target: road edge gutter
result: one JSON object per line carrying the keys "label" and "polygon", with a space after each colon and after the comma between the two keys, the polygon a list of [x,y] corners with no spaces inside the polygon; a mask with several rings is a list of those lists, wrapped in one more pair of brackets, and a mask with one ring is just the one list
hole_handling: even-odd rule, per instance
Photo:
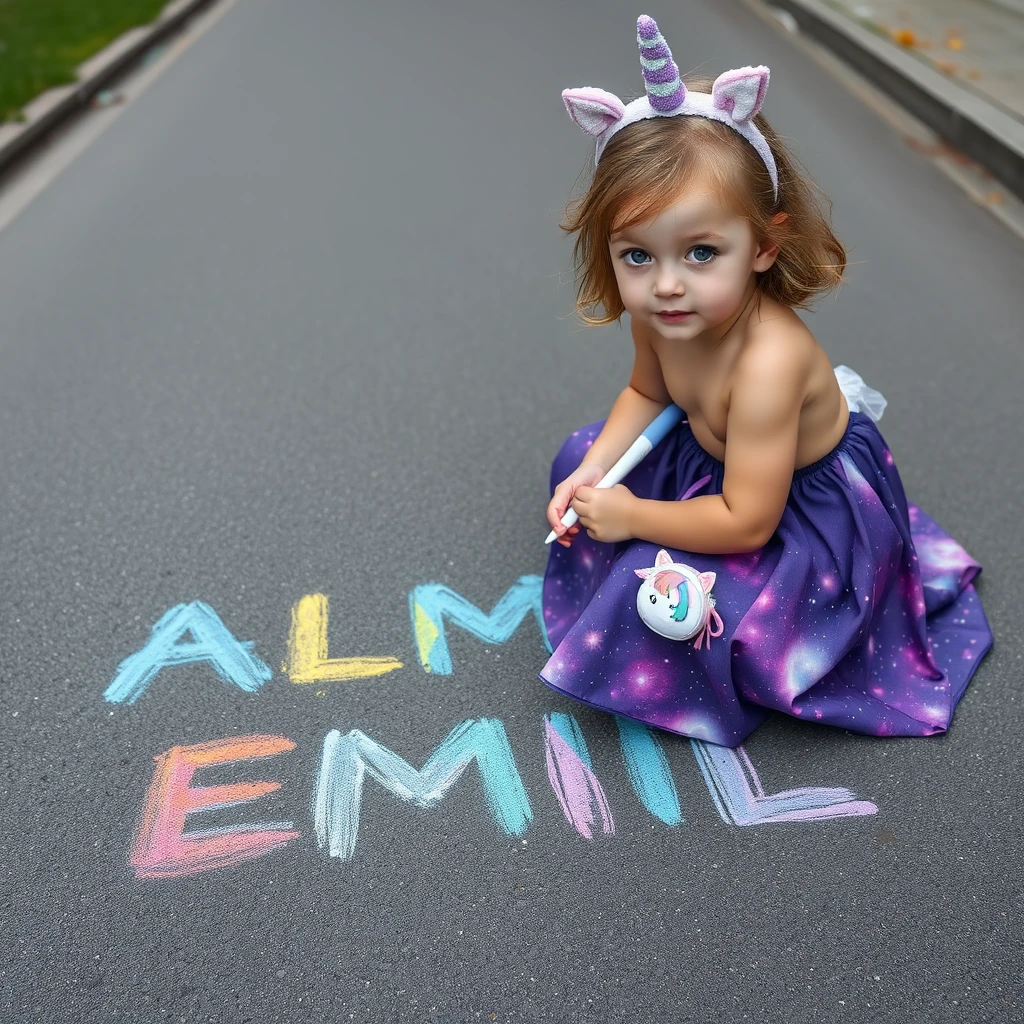
{"label": "road edge gutter", "polygon": [[216,0],[172,0],[149,25],[130,29],[77,68],[77,82],[47,90],[25,107],[26,121],[0,123],[0,175],[48,138],[50,134],[86,108],[93,98],[132,66],[152,47],[177,31],[191,18],[213,4]]}
{"label": "road edge gutter", "polygon": [[978,162],[1015,195],[1024,201],[1024,124],[978,95],[959,85],[910,55],[903,53],[855,21],[851,15],[843,15],[819,0],[764,0],[764,8],[784,11],[792,17],[803,34],[825,46],[948,142]]}

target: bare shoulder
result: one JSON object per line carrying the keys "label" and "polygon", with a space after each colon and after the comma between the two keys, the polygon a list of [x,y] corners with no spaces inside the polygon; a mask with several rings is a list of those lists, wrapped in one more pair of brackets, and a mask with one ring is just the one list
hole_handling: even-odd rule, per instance
{"label": "bare shoulder", "polygon": [[770,436],[774,430],[792,437],[795,445],[794,465],[800,467],[814,463],[837,444],[848,423],[847,408],[827,354],[809,329],[792,310],[780,307],[778,315],[761,317],[750,324],[734,368],[729,399],[730,431],[733,424],[751,434]]}
{"label": "bare shoulder", "polygon": [[734,383],[742,388],[746,385],[756,385],[762,391],[768,383],[775,389],[781,389],[791,400],[794,393],[806,391],[808,383],[820,361],[827,358],[812,332],[793,310],[777,303],[764,302],[759,315],[754,314],[747,326],[746,335],[734,367]]}

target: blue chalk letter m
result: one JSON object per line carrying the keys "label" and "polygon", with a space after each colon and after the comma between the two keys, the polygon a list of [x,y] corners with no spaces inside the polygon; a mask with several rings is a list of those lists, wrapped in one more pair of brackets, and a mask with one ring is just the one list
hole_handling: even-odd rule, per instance
{"label": "blue chalk letter m", "polygon": [[482,611],[450,588],[436,583],[418,585],[410,594],[409,599],[413,630],[421,663],[426,671],[435,674],[452,674],[452,664],[445,632],[445,618],[449,619],[487,643],[496,644],[506,642],[529,613],[534,615],[546,647],[550,651],[545,631],[541,600],[543,579],[535,575],[527,575],[520,578],[501,598],[489,614]]}

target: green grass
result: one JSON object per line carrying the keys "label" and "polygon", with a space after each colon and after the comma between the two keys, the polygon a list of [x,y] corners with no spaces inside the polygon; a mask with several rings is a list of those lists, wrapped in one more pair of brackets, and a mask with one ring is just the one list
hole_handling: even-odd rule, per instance
{"label": "green grass", "polygon": [[167,0],[0,0],[0,121],[17,119],[23,106],[49,87],[74,82],[76,67],[128,29],[151,22],[166,4]]}

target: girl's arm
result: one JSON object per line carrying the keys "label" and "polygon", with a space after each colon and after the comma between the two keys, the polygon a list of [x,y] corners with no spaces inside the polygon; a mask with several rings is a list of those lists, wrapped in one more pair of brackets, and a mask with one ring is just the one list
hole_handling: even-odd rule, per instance
{"label": "girl's arm", "polygon": [[660,365],[648,341],[639,335],[634,324],[633,337],[636,351],[633,371],[629,384],[618,396],[601,431],[575,471],[557,485],[547,508],[547,518],[561,546],[569,547],[581,528],[579,524],[566,528],[559,522],[581,487],[594,487],[666,405],[671,402],[662,375]]}
{"label": "girl's arm", "polygon": [[632,331],[635,350],[634,365],[629,384],[620,394],[613,405],[604,427],[583,459],[582,465],[598,465],[604,473],[617,461],[664,407],[672,401],[664,382],[660,364],[647,338],[634,325]]}
{"label": "girl's arm", "polygon": [[748,353],[737,370],[730,397],[727,425],[723,494],[697,497],[681,502],[633,499],[629,517],[632,536],[667,547],[706,553],[739,553],[759,549],[770,539],[779,524],[791,487],[796,457],[800,413],[805,393],[807,369],[795,347],[767,344]]}

